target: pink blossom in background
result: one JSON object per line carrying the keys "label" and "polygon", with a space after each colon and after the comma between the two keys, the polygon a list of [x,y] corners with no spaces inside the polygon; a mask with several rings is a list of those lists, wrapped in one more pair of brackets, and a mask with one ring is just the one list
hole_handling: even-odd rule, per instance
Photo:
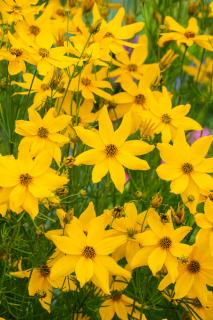
{"label": "pink blossom in background", "polygon": [[188,140],[190,144],[191,144],[201,137],[210,135],[210,131],[209,128],[205,128],[202,130],[198,130],[190,132],[188,136]]}

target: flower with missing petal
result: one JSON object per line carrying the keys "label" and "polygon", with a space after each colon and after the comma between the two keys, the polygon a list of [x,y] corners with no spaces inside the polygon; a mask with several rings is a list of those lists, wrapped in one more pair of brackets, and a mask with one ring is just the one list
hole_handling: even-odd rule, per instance
{"label": "flower with missing petal", "polygon": [[149,166],[146,161],[136,157],[138,155],[144,154],[152,151],[154,147],[142,141],[136,140],[132,140],[126,141],[131,132],[132,126],[131,114],[129,113],[125,115],[119,128],[115,132],[106,107],[104,107],[99,116],[99,132],[85,129],[79,126],[75,128],[77,134],[83,142],[93,148],[80,154],[76,158],[75,164],[78,165],[82,164],[89,165],[95,165],[92,172],[92,181],[95,183],[99,182],[109,171],[111,178],[117,189],[121,192],[123,192],[126,179],[124,167],[133,170],[148,170]]}

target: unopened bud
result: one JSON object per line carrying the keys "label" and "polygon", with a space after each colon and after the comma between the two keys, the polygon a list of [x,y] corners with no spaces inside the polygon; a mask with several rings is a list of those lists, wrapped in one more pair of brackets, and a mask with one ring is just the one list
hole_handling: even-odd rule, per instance
{"label": "unopened bud", "polygon": [[163,201],[163,197],[158,193],[154,195],[151,200],[151,207],[156,208],[160,207],[160,205],[161,205]]}
{"label": "unopened bud", "polygon": [[66,159],[65,157],[64,164],[66,167],[73,167],[74,166],[75,158],[72,156],[68,156]]}
{"label": "unopened bud", "polygon": [[87,191],[85,189],[81,189],[80,192],[80,194],[84,199],[87,195]]}
{"label": "unopened bud", "polygon": [[142,198],[143,195],[142,192],[137,190],[135,193],[135,197],[138,199]]}

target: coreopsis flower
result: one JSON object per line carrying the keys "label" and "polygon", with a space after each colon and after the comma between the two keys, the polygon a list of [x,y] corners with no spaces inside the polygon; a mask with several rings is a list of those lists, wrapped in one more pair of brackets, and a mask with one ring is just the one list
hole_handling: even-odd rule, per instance
{"label": "coreopsis flower", "polygon": [[4,48],[4,47],[0,49],[0,60],[6,60],[9,62],[8,65],[8,71],[10,75],[15,75],[21,72],[25,72],[26,71],[26,67],[25,62],[28,62],[32,64],[35,62],[33,57],[30,57],[23,42],[19,39],[17,39],[10,33],[8,33],[8,36],[11,46],[9,49]]}
{"label": "coreopsis flower", "polygon": [[[111,320],[116,315],[119,319],[123,320],[127,320],[129,319],[128,315],[130,315],[135,319],[140,319],[140,313],[138,309],[136,308],[141,306],[136,302],[136,303],[129,297],[123,292],[127,285],[126,283],[120,282],[119,283],[120,278],[118,281],[114,281],[111,286],[110,295],[106,296],[106,300],[101,304],[99,311],[101,319],[102,320]],[[142,320],[146,320],[146,318],[144,314],[142,318]]]}
{"label": "coreopsis flower", "polygon": [[[133,256],[140,248],[139,244],[135,237],[135,235],[141,232],[142,227],[145,222],[145,217],[143,213],[137,215],[137,209],[134,203],[126,203],[123,208],[123,216],[119,217],[119,215],[115,216],[111,224],[112,232],[113,235],[124,235],[126,239],[125,243],[120,247],[116,250],[113,256],[116,260],[120,260],[121,258],[125,257],[129,263]],[[114,212],[115,214],[115,209]]]}
{"label": "coreopsis flower", "polygon": [[1,13],[3,17],[3,21],[8,23],[10,24],[17,21],[24,20],[27,14],[31,13],[36,14],[41,10],[42,6],[35,6],[38,2],[38,0],[26,1],[28,0],[11,0],[3,1],[5,0],[0,0]]}
{"label": "coreopsis flower", "polygon": [[132,129],[132,125],[131,114],[126,114],[119,128],[114,132],[113,126],[106,108],[105,106],[99,116],[99,131],[97,132],[80,127],[76,127],[75,129],[80,139],[87,145],[91,146],[93,149],[84,152],[77,156],[76,159],[75,164],[80,165],[80,164],[95,165],[92,172],[92,181],[95,183],[99,182],[109,171],[111,178],[117,189],[121,192],[123,192],[126,179],[124,167],[125,167],[131,170],[148,170],[149,166],[146,161],[138,158],[135,156],[147,153],[153,150],[153,146],[138,140],[126,141],[127,137],[129,136]]}
{"label": "coreopsis flower", "polygon": [[147,263],[153,274],[154,275],[161,270],[164,264],[172,280],[173,283],[178,275],[178,262],[177,257],[188,256],[191,250],[191,247],[185,244],[179,242],[190,232],[191,228],[186,226],[175,229],[171,220],[170,214],[168,212],[169,221],[163,223],[158,213],[154,210],[149,210],[148,222],[150,229],[136,235],[135,237],[138,242],[143,246],[135,255],[132,259],[130,265],[134,268],[143,265],[147,258]]}
{"label": "coreopsis flower", "polygon": [[193,65],[185,65],[183,66],[183,70],[188,74],[193,77],[193,80],[198,82],[201,83],[206,84],[210,86],[213,85],[212,68],[213,70],[213,59],[211,59],[207,57],[203,63],[201,64],[199,59],[196,58],[190,55],[189,57],[190,57],[193,62]]}
{"label": "coreopsis flower", "polygon": [[153,94],[150,88],[158,76],[158,72],[153,70],[146,70],[143,76],[139,81],[138,85],[132,80],[128,79],[124,82],[121,83],[122,89],[126,92],[119,92],[113,96],[113,101],[120,104],[120,108],[122,107],[126,109],[128,105],[128,110],[131,110],[133,121],[133,131],[136,131],[140,127],[143,116],[143,112],[146,110],[149,110],[150,106],[153,102]]}
{"label": "coreopsis flower", "polygon": [[40,302],[42,307],[50,313],[51,311],[51,304],[53,293],[53,288],[59,288],[63,290],[63,291],[67,291],[69,285],[69,290],[77,288],[76,287],[71,279],[66,279],[63,277],[58,279],[55,282],[50,280],[50,274],[51,268],[53,264],[60,256],[59,252],[55,251],[45,264],[39,267],[33,268],[34,269],[23,270],[19,267],[20,270],[15,272],[10,272],[11,275],[20,278],[29,278],[28,291],[30,296],[38,296]]}
{"label": "coreopsis flower", "polygon": [[188,26],[185,28],[182,26],[171,17],[166,15],[164,23],[166,26],[168,31],[171,31],[162,34],[158,42],[159,46],[163,47],[165,43],[172,41],[176,41],[178,45],[182,44],[182,43],[186,45],[188,47],[194,45],[192,44],[196,44],[208,50],[212,51],[212,45],[213,37],[209,35],[198,35],[199,29],[197,22],[197,21],[194,17],[190,18],[188,22]]}
{"label": "coreopsis flower", "polygon": [[109,274],[120,275],[126,278],[130,278],[130,273],[126,270],[122,268],[115,262],[113,258],[109,256],[114,250],[122,244],[125,240],[123,236],[111,237],[107,237],[107,232],[103,226],[102,221],[96,219],[89,224],[87,235],[83,230],[77,221],[73,220],[66,228],[66,235],[60,236],[52,235],[50,239],[52,240],[58,249],[63,255],[52,267],[50,276],[53,280],[59,277],[65,276],[75,271],[76,277],[79,282],[81,287],[90,280],[94,282],[96,286],[100,287],[105,293],[109,294]]}
{"label": "coreopsis flower", "polygon": [[195,217],[196,224],[201,228],[198,233],[197,236],[197,237],[199,241],[203,241],[208,244],[208,249],[209,249],[212,256],[213,256],[213,202],[209,199],[208,198],[205,202],[204,207],[204,214],[200,213],[196,214]]}
{"label": "coreopsis flower", "polygon": [[87,64],[83,70],[80,75],[72,79],[70,87],[70,90],[75,91],[81,91],[83,97],[88,100],[88,99],[91,100],[95,101],[94,94],[96,94],[96,95],[104,98],[110,100],[110,94],[101,89],[106,88],[111,89],[112,87],[110,83],[110,82],[102,80],[97,79],[97,77],[96,73],[92,73],[92,64]]}
{"label": "coreopsis flower", "polygon": [[116,55],[116,59],[112,59],[112,64],[117,68],[112,71],[109,74],[110,77],[117,77],[116,82],[125,82],[125,81],[127,77],[133,80],[135,79],[140,80],[144,72],[143,68],[143,64],[146,59],[148,55],[148,40],[146,35],[141,36],[141,37],[138,42],[139,46],[133,49],[130,55],[130,57],[126,50]]}
{"label": "coreopsis flower", "polygon": [[173,108],[172,107],[172,102],[170,94],[164,86],[162,92],[155,92],[153,103],[150,104],[149,109],[145,114],[143,113],[142,117],[156,124],[155,131],[157,133],[161,133],[161,138],[163,143],[168,143],[173,140],[175,136],[178,129],[187,130],[201,130],[202,128],[199,123],[191,118],[185,116],[188,114],[191,106],[189,104],[185,105],[179,105]]}
{"label": "coreopsis flower", "polygon": [[11,81],[13,85],[14,84],[22,88],[27,89],[26,91],[16,92],[15,93],[15,94],[28,95],[30,91],[31,94],[35,93],[34,98],[34,103],[37,104],[45,103],[48,97],[51,98],[57,98],[63,96],[64,86],[64,81],[60,81],[56,84],[53,82],[54,78],[54,71],[53,69],[49,72],[48,72],[42,80],[30,73],[25,73],[23,74],[23,78],[24,82]]}
{"label": "coreopsis flower", "polygon": [[66,51],[67,53],[67,49],[65,46],[53,47],[53,38],[51,37],[39,37],[41,38],[36,38],[36,40],[32,43],[26,49],[29,55],[29,56],[33,58],[39,74],[44,75],[51,71],[52,67],[56,67],[60,69],[62,69],[66,68],[70,66],[77,61],[76,60],[76,59],[72,57],[65,56]]}
{"label": "coreopsis flower", "polygon": [[209,136],[203,137],[197,140],[190,146],[187,142],[183,131],[179,131],[176,135],[173,145],[162,143],[157,146],[160,152],[161,159],[164,161],[156,170],[159,177],[164,180],[171,181],[170,188],[172,193],[183,194],[184,197],[190,195],[198,200],[200,194],[204,194],[213,189],[213,178],[207,173],[211,173],[213,168],[213,158],[205,158],[206,155],[213,140],[213,136]]}
{"label": "coreopsis flower", "polygon": [[0,186],[4,188],[12,188],[9,197],[9,206],[12,211],[19,213],[24,210],[34,219],[39,211],[38,205],[39,199],[51,196],[53,190],[67,183],[67,178],[58,176],[50,167],[52,161],[52,157],[49,151],[43,151],[37,155],[33,160],[30,153],[27,149],[20,150],[17,160],[12,156],[4,156],[0,157]]}
{"label": "coreopsis flower", "polygon": [[58,164],[60,164],[61,158],[61,151],[60,147],[69,142],[69,138],[59,133],[67,127],[71,119],[69,115],[62,115],[56,116],[56,112],[55,108],[50,108],[42,119],[38,112],[32,109],[28,111],[29,115],[29,121],[21,120],[16,120],[16,125],[15,132],[25,137],[20,142],[19,149],[28,148],[33,156],[37,155],[40,151],[45,150],[49,150],[51,156],[55,159]]}
{"label": "coreopsis flower", "polygon": [[175,294],[174,299],[180,299],[184,297],[189,294],[189,296],[197,297],[204,306],[205,306],[207,302],[208,292],[207,285],[212,286],[213,284],[213,259],[206,250],[206,244],[198,242],[193,246],[193,249],[188,259],[180,260],[179,273],[177,280],[176,278],[175,290]]}

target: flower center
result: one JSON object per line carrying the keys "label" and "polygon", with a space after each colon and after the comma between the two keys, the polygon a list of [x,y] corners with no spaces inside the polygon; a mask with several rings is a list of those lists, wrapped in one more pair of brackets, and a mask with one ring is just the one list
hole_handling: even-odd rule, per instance
{"label": "flower center", "polygon": [[30,33],[36,36],[40,33],[40,28],[38,26],[32,25],[28,27],[30,28],[29,29]]}
{"label": "flower center", "polygon": [[23,50],[22,50],[18,48],[11,47],[10,50],[10,52],[11,54],[16,56],[17,57],[21,56],[23,54]]}
{"label": "flower center", "polygon": [[84,86],[89,86],[91,84],[91,80],[87,78],[83,78],[82,77],[81,82]]}
{"label": "flower center", "polygon": [[195,33],[190,31],[186,31],[184,34],[185,37],[188,38],[194,38],[195,37]]}
{"label": "flower center", "polygon": [[63,16],[64,18],[65,14],[65,10],[63,9],[61,9],[59,8],[56,12],[57,15],[59,16]]}
{"label": "flower center", "polygon": [[46,277],[50,274],[50,268],[46,265],[42,265],[44,266],[41,266],[40,271],[39,269],[41,276]]}
{"label": "flower center", "polygon": [[32,181],[32,176],[31,176],[27,173],[23,174],[21,174],[19,178],[20,180],[21,185],[26,186],[28,186]]}
{"label": "flower center", "polygon": [[172,119],[171,118],[168,114],[163,114],[161,118],[162,122],[166,124],[169,124],[170,123]]}
{"label": "flower center", "polygon": [[172,244],[172,242],[170,238],[169,237],[165,237],[161,239],[160,238],[159,244],[162,249],[166,249],[165,250],[170,248]]}
{"label": "flower center", "polygon": [[88,259],[92,259],[95,258],[96,254],[96,253],[93,247],[89,246],[86,246],[83,251],[82,255],[86,258]]}
{"label": "flower center", "polygon": [[136,71],[137,69],[137,65],[133,64],[129,64],[128,66],[128,70],[131,72],[132,71]]}
{"label": "flower center", "polygon": [[191,260],[187,266],[187,269],[189,272],[195,274],[193,273],[198,273],[200,270],[200,263],[196,260]]}
{"label": "flower center", "polygon": [[48,134],[49,133],[47,129],[43,127],[40,127],[38,130],[37,135],[41,138],[47,138]]}
{"label": "flower center", "polygon": [[113,301],[117,301],[121,299],[122,295],[122,293],[118,292],[120,291],[115,290],[111,292],[111,298]]}
{"label": "flower center", "polygon": [[145,102],[145,96],[141,94],[139,94],[135,96],[135,103],[141,105],[143,105]]}
{"label": "flower center", "polygon": [[104,39],[105,38],[113,37],[113,34],[109,32],[108,32],[104,35]]}
{"label": "flower center", "polygon": [[124,216],[124,208],[120,206],[118,206],[114,208],[112,212],[113,219],[114,218],[120,218]]}
{"label": "flower center", "polygon": [[109,157],[115,157],[117,155],[118,151],[117,147],[113,144],[108,144],[110,145],[106,145],[105,150],[106,156]]}
{"label": "flower center", "polygon": [[39,55],[43,58],[50,56],[49,55],[49,51],[45,48],[40,48],[39,51]]}
{"label": "flower center", "polygon": [[48,84],[42,83],[41,85],[41,89],[44,91],[49,90],[50,89],[50,85]]}
{"label": "flower center", "polygon": [[186,174],[190,174],[193,170],[193,168],[192,164],[191,164],[187,162],[188,163],[184,163],[182,167],[182,171]]}
{"label": "flower center", "polygon": [[129,238],[133,238],[134,236],[137,232],[135,229],[131,228],[129,228],[128,230],[127,228],[127,233]]}

